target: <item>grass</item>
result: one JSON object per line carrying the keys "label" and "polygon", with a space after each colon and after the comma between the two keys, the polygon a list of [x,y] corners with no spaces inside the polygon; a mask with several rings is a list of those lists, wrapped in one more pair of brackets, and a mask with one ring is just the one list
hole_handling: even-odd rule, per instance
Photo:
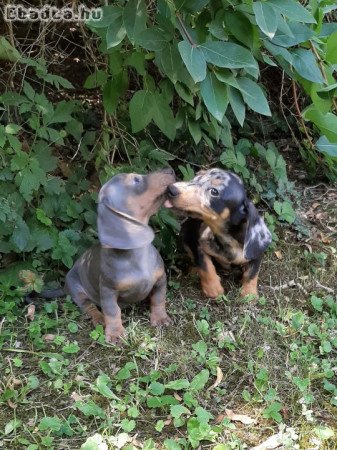
{"label": "grass", "polygon": [[[219,450],[252,448],[281,430],[287,431],[283,440],[283,449],[335,449],[337,390],[336,382],[337,316],[337,300],[325,287],[335,288],[336,270],[336,256],[331,245],[322,244],[312,253],[305,253],[302,246],[293,243],[278,245],[278,258],[273,251],[266,255],[260,277],[260,300],[239,299],[237,282],[233,273],[222,278],[228,295],[213,301],[202,299],[197,280],[193,274],[171,279],[168,298],[168,309],[175,324],[166,329],[153,329],[149,326],[148,307],[142,305],[122,313],[129,334],[122,348],[105,345],[101,327],[93,330],[90,323],[69,300],[42,303],[32,322],[28,320],[17,292],[5,286],[0,304],[1,324],[0,447],[6,449],[115,449],[152,449],[207,448]],[[226,409],[253,419],[253,424],[244,424],[227,416]],[[277,288],[294,279],[296,286]]]}

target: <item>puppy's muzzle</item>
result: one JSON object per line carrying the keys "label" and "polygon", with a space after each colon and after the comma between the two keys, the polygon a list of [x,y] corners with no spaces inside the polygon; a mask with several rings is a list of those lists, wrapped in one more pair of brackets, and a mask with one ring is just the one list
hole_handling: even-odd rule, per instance
{"label": "puppy's muzzle", "polygon": [[175,186],[174,185],[170,185],[169,187],[168,185],[167,192],[168,196],[171,198],[177,197],[180,193],[179,189]]}

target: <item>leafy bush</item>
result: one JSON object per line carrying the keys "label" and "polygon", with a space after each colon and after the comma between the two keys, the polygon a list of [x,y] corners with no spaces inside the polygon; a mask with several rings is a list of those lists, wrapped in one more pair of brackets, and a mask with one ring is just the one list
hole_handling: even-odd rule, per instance
{"label": "leafy bush", "polygon": [[[163,166],[177,158],[178,168],[184,179],[190,179],[198,167],[215,163],[238,173],[250,187],[258,201],[262,198],[282,222],[297,224],[292,204],[295,198],[292,184],[287,180],[286,165],[275,145],[269,143],[266,148],[246,139],[233,139],[232,135],[252,136],[255,132],[248,121],[252,115],[272,116],[265,92],[272,91],[272,80],[259,80],[261,67],[276,66],[284,71],[292,81],[294,101],[301,131],[307,136],[299,150],[312,164],[324,162],[327,176],[336,180],[337,126],[335,94],[337,87],[333,74],[336,62],[337,25],[328,21],[335,14],[336,6],[333,0],[310,2],[306,7],[296,0],[240,1],[183,1],[147,3],[143,0],[131,0],[123,4],[103,6],[103,17],[98,21],[89,21],[86,25],[98,38],[88,42],[97,58],[95,68],[85,81],[84,86],[89,96],[92,90],[101,91],[104,111],[101,118],[89,107],[64,95],[60,102],[58,92],[71,92],[73,85],[62,76],[50,73],[45,60],[25,58],[4,36],[0,41],[0,58],[17,63],[12,72],[19,66],[29,75],[12,89],[4,91],[0,98],[0,199],[0,252],[31,255],[36,268],[55,262],[70,267],[78,254],[94,240],[96,219],[95,204],[98,185],[118,171],[145,171]],[[178,228],[177,222],[165,209],[153,221],[161,230],[161,239],[157,242],[166,258],[174,259],[176,245],[172,231]],[[302,105],[297,92],[297,84],[307,93],[306,103]],[[315,128],[322,134],[315,146],[312,141]],[[275,217],[267,213],[268,225],[274,230]],[[277,113],[273,111],[272,126],[279,127]],[[254,166],[249,170],[247,158]]]}

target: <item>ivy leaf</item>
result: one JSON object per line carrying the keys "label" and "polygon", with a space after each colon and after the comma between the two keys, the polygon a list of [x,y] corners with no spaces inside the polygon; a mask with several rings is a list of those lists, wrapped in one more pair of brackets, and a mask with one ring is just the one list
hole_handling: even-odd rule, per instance
{"label": "ivy leaf", "polygon": [[149,387],[150,389],[151,394],[156,395],[161,395],[163,394],[165,390],[165,386],[163,384],[156,381],[155,381],[151,383]]}
{"label": "ivy leaf", "polygon": [[208,73],[206,79],[201,82],[200,90],[202,98],[208,110],[217,120],[221,122],[227,108],[228,103],[228,99],[227,86],[219,81],[213,73]]}
{"label": "ivy leaf", "polygon": [[14,227],[14,230],[10,240],[15,246],[19,251],[24,251],[28,244],[30,236],[30,232],[28,227],[26,223],[22,218],[18,218],[18,219]]}
{"label": "ivy leaf", "polygon": [[121,7],[109,5],[107,5],[100,8],[102,12],[102,16],[101,16],[100,20],[95,20],[91,19],[87,21],[86,20],[86,25],[90,26],[92,28],[105,28],[107,27],[119,17],[122,16],[123,11]]}
{"label": "ivy leaf", "polygon": [[129,112],[131,121],[132,131],[134,133],[138,132],[144,129],[150,122],[152,118],[152,106],[150,98],[152,94],[148,91],[142,90],[138,90],[133,96],[129,104]]}
{"label": "ivy leaf", "polygon": [[248,78],[243,77],[238,79],[238,83],[244,100],[247,105],[253,110],[259,113],[267,116],[271,116],[271,112],[266,98],[260,86],[252,80]]}
{"label": "ivy leaf", "polygon": [[139,33],[135,38],[137,44],[146,49],[152,51],[158,51],[163,50],[168,40],[163,30],[155,27],[150,28],[146,29]]}
{"label": "ivy leaf", "polygon": [[187,69],[195,82],[198,82],[204,80],[206,76],[206,70],[207,66],[204,54],[198,47],[192,45],[186,41],[182,41],[178,43],[178,48],[181,56]]}
{"label": "ivy leaf", "polygon": [[317,149],[321,152],[326,154],[332,157],[337,158],[337,142],[332,143],[325,137],[327,136],[322,136],[317,140],[316,145]]}
{"label": "ivy leaf", "polygon": [[326,59],[329,63],[333,64],[337,64],[337,31],[333,33],[332,33],[330,37],[328,38],[327,43]]}
{"label": "ivy leaf", "polygon": [[286,201],[283,202],[275,201],[273,206],[275,211],[278,215],[281,220],[284,220],[289,223],[293,223],[296,217],[295,211],[294,210],[290,202]]}
{"label": "ivy leaf", "polygon": [[271,42],[276,45],[286,47],[290,47],[296,45],[300,43],[305,42],[312,38],[315,32],[306,25],[299,23],[290,23],[286,25],[288,25],[291,35],[282,30],[278,29],[275,35],[272,39]]}
{"label": "ivy leaf", "polygon": [[316,23],[316,21],[307,9],[301,5],[298,1],[292,0],[269,0],[268,3],[273,7],[276,12],[280,13],[285,16],[294,21],[309,23]]}
{"label": "ivy leaf", "polygon": [[307,50],[302,48],[298,48],[291,52],[293,59],[293,65],[295,69],[299,75],[307,80],[317,83],[325,83],[321,72],[317,64],[316,59],[314,55],[311,50]]}
{"label": "ivy leaf", "polygon": [[263,33],[265,33],[268,37],[272,39],[275,34],[277,27],[278,22],[276,14],[274,9],[266,2],[257,1],[253,3],[253,9],[255,16],[257,24]]}
{"label": "ivy leaf", "polygon": [[[311,106],[305,110],[302,114],[303,114],[304,119],[312,121],[319,129],[324,136],[331,142],[337,142],[337,116],[331,113],[324,114],[315,108]],[[327,143],[324,140],[323,143]]]}
{"label": "ivy leaf", "polygon": [[258,70],[258,66],[250,51],[243,47],[237,44],[230,42],[211,41],[204,44],[200,46],[204,54],[206,61],[215,65],[218,67],[231,68],[233,69],[238,68],[253,68]]}
{"label": "ivy leaf", "polygon": [[160,129],[169,139],[174,140],[176,132],[175,124],[175,120],[171,109],[169,105],[165,100],[165,96],[157,91],[154,94],[150,95],[150,101],[152,113],[152,119]]}
{"label": "ivy leaf", "polygon": [[146,25],[147,13],[145,2],[142,0],[129,0],[126,4],[123,11],[123,21],[126,32],[131,42],[134,42],[136,34],[138,34],[142,31],[146,29]]}
{"label": "ivy leaf", "polygon": [[116,18],[109,26],[106,33],[106,37],[107,49],[109,49],[115,47],[121,43],[126,35],[126,31],[124,25],[122,16],[118,17],[116,17]]}
{"label": "ivy leaf", "polygon": [[185,406],[178,404],[180,405],[175,405],[171,406],[170,411],[172,417],[176,419],[180,418],[182,414],[190,414],[190,412]]}
{"label": "ivy leaf", "polygon": [[228,91],[229,95],[229,102],[236,118],[242,127],[245,119],[245,106],[241,93],[236,89],[230,86]]}
{"label": "ivy leaf", "polygon": [[51,430],[55,432],[55,431],[59,431],[62,425],[62,420],[56,416],[52,417],[45,417],[41,419],[38,427],[40,431],[44,431]]}

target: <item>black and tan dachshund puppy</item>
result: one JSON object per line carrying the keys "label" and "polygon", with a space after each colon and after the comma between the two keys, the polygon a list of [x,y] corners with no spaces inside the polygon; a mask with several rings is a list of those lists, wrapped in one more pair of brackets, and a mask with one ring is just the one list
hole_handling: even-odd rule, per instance
{"label": "black and tan dachshund puppy", "polygon": [[232,265],[239,265],[243,267],[243,277],[241,295],[245,296],[249,294],[257,295],[257,282],[259,270],[263,253],[271,242],[271,234],[253,204],[248,198],[241,179],[233,173],[219,169],[213,169],[199,172],[195,178],[189,182],[177,182],[168,187],[168,199],[164,204],[168,207],[172,207],[185,212],[190,216],[182,226],[182,235],[185,247],[193,259],[199,274],[203,292],[208,297],[214,298],[224,293],[222,285],[213,263],[212,258],[225,267]]}
{"label": "black and tan dachshund puppy", "polygon": [[102,187],[99,194],[98,213],[98,236],[100,242],[89,249],[78,259],[66,277],[64,292],[71,295],[74,302],[91,317],[94,324],[103,324],[105,328],[105,337],[108,342],[117,343],[125,331],[122,324],[120,306],[137,303],[149,297],[151,308],[151,325],[168,325],[170,321],[165,309],[166,293],[166,276],[162,259],[153,244],[154,233],[148,224],[150,217],[157,212],[164,200],[167,187],[175,181],[174,172],[170,169],[164,169],[147,175],[129,174],[119,174],[115,176]]}

